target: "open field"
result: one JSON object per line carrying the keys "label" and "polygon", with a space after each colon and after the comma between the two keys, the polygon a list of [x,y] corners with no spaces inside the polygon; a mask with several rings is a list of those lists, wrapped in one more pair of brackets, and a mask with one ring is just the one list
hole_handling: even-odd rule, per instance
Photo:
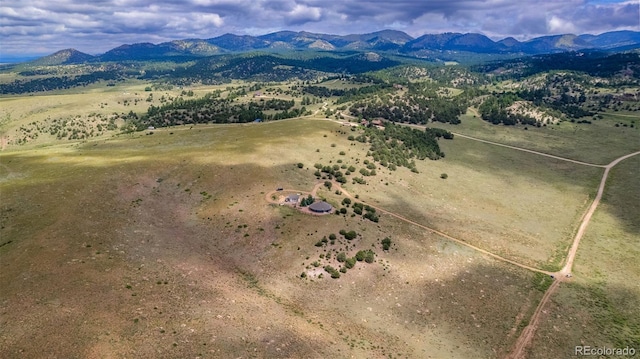
{"label": "open field", "polygon": [[594,347],[640,348],[640,268],[637,261],[640,256],[640,217],[640,189],[637,185],[637,179],[640,174],[640,159],[636,156],[623,161],[612,170],[601,204],[592,220],[576,257],[573,283],[563,284],[554,297],[534,340],[530,354],[530,358],[570,357],[575,345],[590,345]]}
{"label": "open field", "polygon": [[[550,270],[557,270],[564,254],[568,249],[578,222],[595,191],[603,170],[595,167],[583,166],[461,138],[456,138],[452,141],[441,140],[440,144],[447,157],[441,160],[418,162],[419,175],[404,169],[399,169],[400,174],[391,174],[386,170],[378,170],[378,176],[368,178],[368,186],[356,186],[352,192],[359,193],[363,199],[416,221],[495,253],[531,265]],[[439,177],[443,173],[447,173],[448,177],[445,181]]]}
{"label": "open field", "polygon": [[[277,187],[307,192],[317,185],[314,164],[363,167],[370,144],[347,140],[352,128],[316,116],[265,123],[181,126],[126,134],[111,133],[83,141],[59,141],[44,137],[26,145],[6,147],[0,155],[0,352],[13,356],[36,357],[44,347],[55,357],[315,357],[501,358],[509,353],[550,283],[549,277],[500,260],[381,211],[378,224],[354,215],[351,206],[345,215],[311,216],[264,200]],[[549,271],[560,269],[581,218],[594,196],[604,168],[579,164],[458,137],[438,142],[447,156],[437,161],[416,161],[417,174],[403,168],[392,171],[378,165],[376,176],[365,176],[366,185],[347,182],[342,188],[360,200],[518,263]],[[529,358],[563,357],[575,345],[639,345],[640,272],[637,264],[640,214],[637,180],[640,160],[634,156],[612,169],[603,201],[584,237],[575,262],[575,277],[552,295],[550,310],[544,311]],[[568,123],[546,128],[497,127],[467,114],[460,126],[437,125],[459,133],[601,165],[639,148],[639,129],[613,125],[636,120],[621,113],[582,126]],[[153,91],[153,102],[146,102],[145,83],[134,83],[113,88],[87,88],[80,92],[1,98],[0,131],[52,117],[145,110],[164,96],[176,96],[183,90]],[[322,266],[343,267],[337,258],[341,251],[350,257],[367,248],[376,252],[373,263],[359,262],[336,280]],[[357,238],[316,245],[323,238],[344,229],[358,232]],[[339,209],[345,195],[320,187],[317,194]],[[125,95],[144,99],[136,105],[124,106]],[[198,94],[238,84],[192,89]],[[393,241],[389,252],[381,248],[385,236]]]}
{"label": "open field", "polygon": [[[228,355],[302,357],[388,357],[468,357],[481,353],[482,357],[503,356],[542,295],[532,273],[492,259],[387,216],[379,224],[347,216],[312,217],[264,202],[264,193],[280,185],[292,188],[310,188],[315,182],[310,169],[294,166],[299,157],[322,162],[334,157],[332,143],[349,144],[334,133],[339,127],[330,121],[296,120],[268,124],[197,126],[192,129],[165,129],[133,136],[1,153],[2,192],[1,301],[0,350],[11,355],[34,355],[35,348],[45,348],[58,357],[148,356],[165,357],[187,356],[224,357]],[[300,279],[299,274],[325,250],[312,245],[322,236],[344,228],[356,230],[361,236],[349,244],[362,249],[376,247],[376,264],[359,263],[339,279]],[[387,254],[380,248],[379,239],[391,235],[395,244]]]}
{"label": "open field", "polygon": [[[590,163],[604,165],[621,156],[640,149],[640,116],[630,113],[630,117],[622,116],[616,113],[603,113],[603,119],[592,121],[592,124],[578,124],[565,121],[559,124],[538,128],[534,126],[528,126],[528,130],[524,130],[522,126],[496,126],[474,116],[471,111],[461,117],[462,124],[456,125],[436,123],[429,126],[444,128],[450,131],[504,144],[521,147]],[[630,125],[632,120],[636,122],[634,128],[621,126],[615,127],[616,123],[622,122]]]}
{"label": "open field", "polygon": [[[106,127],[109,118],[116,114],[124,116],[132,112],[138,115],[145,113],[151,105],[159,106],[191,90],[195,96],[201,97],[214,91],[221,91],[221,97],[226,97],[231,92],[243,87],[249,87],[252,83],[238,81],[228,84],[209,86],[198,86],[183,88],[175,86],[171,89],[155,89],[151,91],[144,91],[153,84],[134,80],[108,88],[104,83],[91,85],[86,87],[55,91],[29,96],[9,96],[0,98],[0,135],[2,148],[16,146],[21,139],[26,138],[25,143],[19,143],[20,148],[49,144],[56,141],[56,134],[51,134],[51,128],[56,121],[75,122],[75,127],[83,131],[95,130],[93,137],[110,137],[120,132],[118,129],[105,131],[101,134],[95,134],[102,131],[97,130],[98,124]],[[285,93],[287,85],[268,87],[273,90],[280,89],[280,93],[265,92],[262,96],[255,98],[251,95],[237,97],[235,101],[240,103],[275,98],[286,100],[294,100],[299,104],[301,100]],[[312,104],[307,106],[308,111],[317,111],[322,104]],[[120,117],[115,123],[119,128],[125,123]],[[186,100],[192,97],[184,96]]]}
{"label": "open field", "polygon": [[344,90],[354,88],[359,88],[367,85],[359,83],[356,83],[348,80],[332,79],[333,80],[328,80],[320,83],[318,86],[322,86],[331,89],[342,89]]}

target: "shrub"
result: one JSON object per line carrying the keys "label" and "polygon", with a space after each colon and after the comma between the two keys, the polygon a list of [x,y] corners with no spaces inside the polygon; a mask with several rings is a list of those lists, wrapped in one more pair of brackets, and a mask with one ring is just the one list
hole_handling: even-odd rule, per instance
{"label": "shrub", "polygon": [[389,237],[385,237],[382,241],[383,250],[387,251],[388,250],[389,250],[392,243],[391,239]]}
{"label": "shrub", "polygon": [[448,177],[449,176],[445,173],[442,173],[440,176],[441,179],[447,179]]}
{"label": "shrub", "polygon": [[340,252],[336,257],[338,261],[339,262],[343,263],[344,262],[347,260],[347,257],[345,252]]}
{"label": "shrub", "polygon": [[363,217],[370,220],[371,221],[376,223],[379,222],[379,218],[375,213],[371,212],[367,212]]}
{"label": "shrub", "polygon": [[340,278],[340,274],[336,269],[329,265],[325,266],[323,269],[331,275],[331,278],[338,279],[336,278]]}
{"label": "shrub", "polygon": [[[367,183],[366,180],[365,180],[361,177],[356,177],[351,180],[355,183],[362,184],[363,184],[363,185]],[[356,198],[358,198],[357,196]]]}
{"label": "shrub", "polygon": [[356,262],[357,261],[355,257],[349,257],[351,258],[347,258],[345,262],[345,268],[351,269],[352,268],[355,266]]}
{"label": "shrub", "polygon": [[305,207],[314,203],[314,198],[313,198],[310,193],[307,198],[303,198],[301,201],[300,205],[303,207]]}
{"label": "shrub", "polygon": [[375,253],[371,250],[361,250],[359,251],[358,251],[355,257],[357,261],[363,261],[363,260],[367,263],[372,263],[375,259]]}
{"label": "shrub", "polygon": [[344,234],[343,234],[346,239],[349,240],[355,239],[357,237],[357,233],[355,231],[351,230],[352,231],[347,232]]}
{"label": "shrub", "polygon": [[297,166],[298,168],[302,169],[304,166],[304,164],[302,163],[298,163]]}
{"label": "shrub", "polygon": [[332,234],[329,235],[329,239],[332,240],[336,240],[337,238],[337,236],[336,235],[332,233]]}

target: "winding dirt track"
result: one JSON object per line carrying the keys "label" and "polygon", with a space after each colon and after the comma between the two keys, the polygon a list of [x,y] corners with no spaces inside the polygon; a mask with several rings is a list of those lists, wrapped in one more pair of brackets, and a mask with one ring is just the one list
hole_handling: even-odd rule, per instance
{"label": "winding dirt track", "polygon": [[561,282],[557,280],[552,283],[543,296],[530,320],[529,324],[523,330],[517,340],[511,353],[506,356],[506,359],[514,359],[523,358],[524,350],[526,348],[533,338],[538,325],[539,319],[544,307]]}
{"label": "winding dirt track", "polygon": [[613,161],[605,166],[605,171],[601,180],[596,197],[583,218],[575,237],[571,248],[567,256],[566,264],[560,272],[561,274],[565,275],[571,273],[573,263],[580,241],[597,206],[598,206],[603,194],[608,175],[611,169],[620,162],[626,159],[634,156],[640,154],[640,151],[638,151],[621,157]]}
{"label": "winding dirt track", "polygon": [[[416,222],[381,207],[369,204],[361,200],[364,203],[380,212],[396,218],[400,220],[428,231],[475,250],[486,255],[507,263],[529,270],[549,275],[554,275],[555,273],[546,271],[517,262],[503,257],[481,248],[477,247],[462,240],[451,236],[443,232]],[[284,189],[280,191],[271,191],[265,194],[265,199],[271,203],[278,204],[278,201],[271,198],[279,192],[294,192],[302,194],[310,194],[315,197],[318,189],[322,186],[324,182],[321,182],[316,184],[311,192],[294,189]],[[347,191],[341,187],[340,183],[333,180],[331,180],[334,186],[350,199],[356,199]]]}
{"label": "winding dirt track", "polygon": [[620,157],[605,166],[605,171],[602,177],[595,199],[583,217],[573,242],[571,249],[568,253],[565,265],[560,271],[556,273],[557,278],[547,290],[529,322],[529,325],[524,329],[516,342],[512,351],[506,358],[509,359],[517,359],[524,358],[524,352],[531,342],[538,326],[540,315],[544,307],[559,285],[561,281],[565,280],[565,276],[570,275],[575,257],[579,246],[580,241],[584,234],[593,214],[599,204],[603,194],[607,178],[611,169],[620,162],[635,155],[639,155],[640,151]]}
{"label": "winding dirt track", "polygon": [[[531,342],[539,324],[541,314],[544,308],[562,281],[566,281],[572,270],[574,260],[581,240],[594,213],[601,200],[610,170],[620,162],[633,156],[640,155],[640,151],[628,154],[618,158],[607,165],[601,165],[579,161],[532,150],[480,139],[462,134],[454,133],[454,135],[463,138],[534,154],[587,166],[605,168],[595,199],[585,213],[582,219],[566,258],[566,262],[563,268],[557,272],[549,272],[519,263],[470,244],[440,231],[423,225],[374,205],[368,205],[379,211],[408,223],[424,229],[501,261],[532,271],[554,276],[555,279],[543,296],[534,313],[529,321],[529,325],[521,332],[511,352],[507,355],[505,359],[519,359],[524,358],[524,352]],[[349,198],[354,198],[336,182],[331,182]],[[270,197],[277,191],[272,191],[265,196],[268,202],[275,203]],[[311,193],[314,195],[323,183],[317,183]],[[424,128],[426,126],[413,125],[406,125],[411,127]],[[340,120],[322,119],[342,123]],[[304,193],[310,192],[292,190],[286,190]]]}
{"label": "winding dirt track", "polygon": [[606,167],[605,165],[601,165],[584,162],[562,157],[527,149],[509,145],[499,143],[485,140],[465,135],[451,132],[456,136],[476,141],[485,143],[516,150],[530,153],[556,159],[574,163],[587,166],[598,167]]}

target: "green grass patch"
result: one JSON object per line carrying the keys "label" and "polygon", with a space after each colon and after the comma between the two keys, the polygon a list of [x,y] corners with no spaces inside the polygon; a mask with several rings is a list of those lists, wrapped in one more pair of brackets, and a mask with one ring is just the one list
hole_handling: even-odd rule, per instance
{"label": "green grass patch", "polygon": [[433,123],[428,126],[436,127],[486,140],[538,151],[554,155],[591,163],[605,165],[617,158],[640,149],[640,117],[635,118],[636,124],[634,128],[629,127],[615,126],[619,122],[630,123],[634,118],[621,116],[611,112],[602,114],[604,119],[593,120],[591,124],[579,124],[566,121],[555,125],[548,125],[544,127],[527,126],[527,131],[522,125],[514,126],[493,125],[469,113],[461,117],[462,124],[456,125]]}

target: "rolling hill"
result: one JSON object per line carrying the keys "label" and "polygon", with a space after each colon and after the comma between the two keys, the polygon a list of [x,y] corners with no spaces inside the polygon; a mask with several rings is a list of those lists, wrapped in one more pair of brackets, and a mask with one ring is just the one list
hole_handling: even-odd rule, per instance
{"label": "rolling hill", "polygon": [[376,51],[412,57],[429,57],[434,53],[450,53],[461,52],[473,54],[524,55],[535,55],[580,50],[610,50],[621,49],[628,50],[640,47],[640,32],[626,31],[609,32],[598,35],[579,35],[567,34],[539,37],[525,41],[519,41],[513,38],[507,38],[495,41],[482,34],[474,33],[454,33],[428,34],[415,38],[403,32],[394,30],[384,30],[366,34],[336,35],[306,32],[280,31],[259,36],[227,34],[205,40],[199,39],[176,40],[157,44],[147,43],[124,44],[96,57],[73,50],[64,50],[34,61],[36,65],[48,65],[79,63],[94,61],[133,61],[207,57],[213,55],[227,53],[239,53],[259,50],[270,51],[296,50],[351,51]]}

